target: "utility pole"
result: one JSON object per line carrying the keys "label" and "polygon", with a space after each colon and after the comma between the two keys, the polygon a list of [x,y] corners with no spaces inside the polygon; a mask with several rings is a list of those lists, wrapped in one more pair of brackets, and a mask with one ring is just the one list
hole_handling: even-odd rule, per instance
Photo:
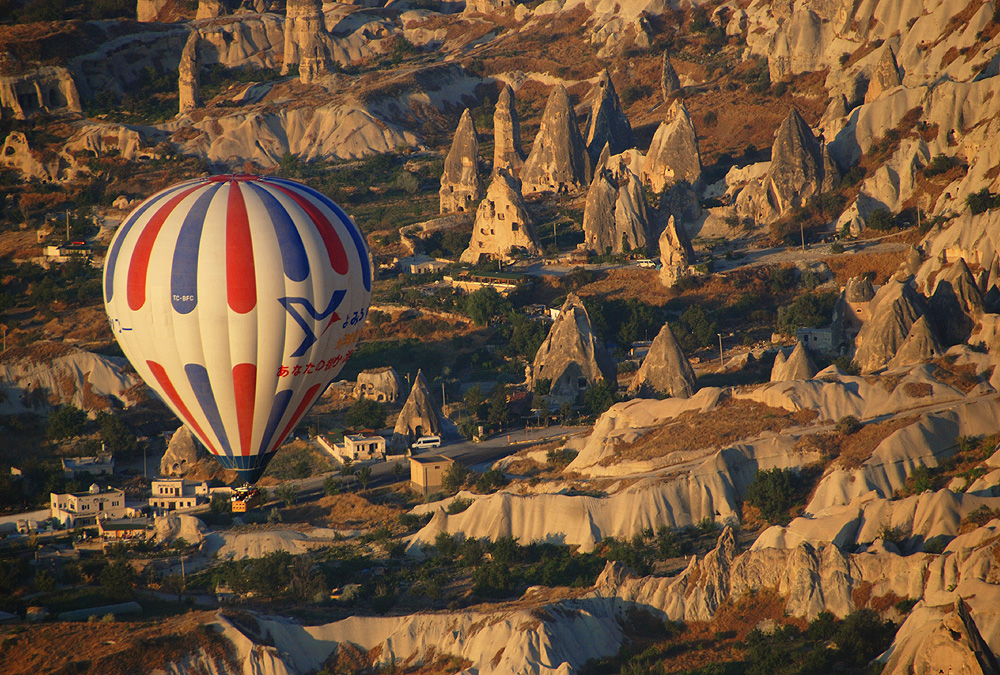
{"label": "utility pole", "polygon": [[722,337],[721,333],[717,333],[719,339],[720,359],[720,372],[724,367],[724,361],[723,350]]}
{"label": "utility pole", "polygon": [[446,406],[445,384],[442,380],[441,384],[442,394],[442,407]]}
{"label": "utility pole", "polygon": [[804,228],[804,223],[802,219],[800,219],[800,226],[801,244],[802,250],[805,251]]}
{"label": "utility pole", "polygon": [[553,223],[553,231],[554,245],[557,250],[558,248],[556,226],[555,220]]}
{"label": "utility pole", "polygon": [[66,217],[66,242],[69,243],[70,241],[70,229],[69,210],[67,209],[65,213]]}

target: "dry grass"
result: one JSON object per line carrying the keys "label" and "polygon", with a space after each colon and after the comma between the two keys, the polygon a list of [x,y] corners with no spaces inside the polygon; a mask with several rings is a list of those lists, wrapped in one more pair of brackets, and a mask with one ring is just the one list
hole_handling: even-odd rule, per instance
{"label": "dry grass", "polygon": [[41,673],[74,673],[93,675],[137,675],[167,668],[170,664],[179,662],[201,649],[215,662],[219,672],[234,672],[238,670],[235,649],[229,640],[204,626],[216,617],[213,611],[190,613],[153,622],[126,621],[109,623],[57,622],[34,625],[30,631],[21,632],[22,626],[0,627],[0,642],[5,646],[0,652],[0,671],[6,675],[37,675]]}
{"label": "dry grass", "polygon": [[374,503],[359,494],[346,493],[337,495],[326,496],[315,502],[282,510],[282,516],[286,522],[307,522],[315,526],[326,527],[337,529],[368,529],[377,527],[394,525],[400,515],[406,512],[405,508],[394,504]]}
{"label": "dry grass", "polygon": [[898,268],[905,255],[905,250],[891,252],[842,254],[825,258],[824,261],[834,273],[838,285],[845,285],[850,278],[870,274],[874,275],[873,284],[884,284]]}
{"label": "dry grass", "polygon": [[903,391],[908,397],[915,398],[923,398],[929,396],[933,393],[933,387],[929,383],[919,382],[909,382],[903,385]]}
{"label": "dry grass", "polygon": [[935,368],[933,375],[936,379],[957,389],[967,394],[980,383],[980,379],[976,373],[976,364],[969,363],[958,366],[954,364],[954,357],[944,357],[933,361]]}
{"label": "dry grass", "polygon": [[878,445],[894,432],[916,422],[917,418],[913,416],[892,419],[879,423],[872,423],[865,425],[855,433],[847,436],[843,436],[839,444],[839,465],[849,469],[858,468],[871,457],[873,452]]}
{"label": "dry grass", "polygon": [[758,402],[745,399],[728,398],[722,401],[715,410],[703,413],[691,411],[684,413],[665,425],[642,436],[634,442],[617,446],[614,455],[601,460],[603,465],[608,465],[624,460],[646,460],[664,456],[672,452],[722,446],[766,432],[778,432],[789,427],[806,425],[818,418],[814,410],[801,410],[793,413],[780,408],[774,408]]}

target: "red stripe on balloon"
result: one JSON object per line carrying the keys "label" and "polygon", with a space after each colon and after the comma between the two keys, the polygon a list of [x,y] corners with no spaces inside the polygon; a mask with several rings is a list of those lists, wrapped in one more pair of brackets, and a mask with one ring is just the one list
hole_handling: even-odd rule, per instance
{"label": "red stripe on balloon", "polygon": [[288,423],[278,438],[278,441],[275,446],[279,445],[283,441],[296,425],[301,417],[309,408],[313,400],[321,386],[321,383],[317,383],[308,390]]}
{"label": "red stripe on balloon", "polygon": [[318,230],[327,250],[331,265],[337,274],[344,275],[348,272],[349,265],[345,250],[339,236],[330,221],[312,202],[296,192],[276,183],[268,183],[268,186],[276,188],[294,200],[309,216]]}
{"label": "red stripe on balloon", "polygon": [[146,282],[152,249],[159,232],[167,218],[181,201],[195,191],[202,188],[204,184],[200,183],[175,196],[155,212],[150,220],[141,232],[132,255],[127,278],[127,298],[130,309],[134,311],[138,310],[144,305],[146,298]]}
{"label": "red stripe on balloon", "polygon": [[233,371],[234,390],[241,451],[242,456],[250,455],[255,402],[255,394],[257,375],[257,369],[254,364],[244,363],[234,366]]}
{"label": "red stripe on balloon", "polygon": [[238,181],[230,181],[226,219],[226,266],[228,303],[231,309],[241,314],[249,313],[256,306],[256,284],[252,242],[246,205]]}
{"label": "red stripe on balloon", "polygon": [[172,383],[163,366],[151,360],[147,360],[147,366],[149,367],[161,388],[187,423],[198,435],[212,454],[217,455],[221,454],[208,442],[208,438],[200,426],[195,420],[189,409],[184,403]]}

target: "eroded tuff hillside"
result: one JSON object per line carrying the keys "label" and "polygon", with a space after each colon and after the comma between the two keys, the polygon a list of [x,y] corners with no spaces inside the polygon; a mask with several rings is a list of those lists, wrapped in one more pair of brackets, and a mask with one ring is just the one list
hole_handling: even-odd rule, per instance
{"label": "eroded tuff hillside", "polygon": [[[514,174],[501,178],[520,220],[544,223],[531,252],[573,255],[582,235],[618,251],[620,235],[660,243],[665,274],[616,272],[592,281],[590,296],[618,294],[653,302],[736,293],[742,277],[679,296],[693,261],[685,238],[865,236],[898,228],[915,248],[829,262],[839,281],[869,271],[880,288],[855,289],[875,310],[853,347],[859,374],[811,365],[797,348],[788,355],[797,368],[774,368],[770,384],[702,386],[688,398],[634,399],[611,406],[586,433],[514,455],[496,465],[509,484],[462,492],[413,507],[404,529],[395,525],[402,509],[352,496],[350,519],[338,493],[320,507],[285,507],[289,525],[217,526],[211,533],[188,521],[182,535],[207,569],[287,552],[295,562],[295,595],[251,611],[198,615],[162,628],[198,637],[173,643],[143,623],[139,641],[105,626],[69,626],[95,638],[89,660],[49,660],[37,649],[27,666],[5,648],[1,670],[305,673],[399,668],[419,672],[533,673],[612,672],[632,666],[687,671],[722,662],[738,673],[759,662],[754,628],[782,639],[802,628],[824,661],[815,672],[862,669],[873,654],[851,663],[821,627],[868,611],[901,625],[882,660],[888,673],[923,672],[930,665],[987,673],[1000,642],[997,606],[1000,458],[996,456],[998,247],[1000,19],[990,2],[811,1],[647,2],[437,3],[183,2],[142,0],[132,19],[86,14],[76,3],[53,23],[16,2],[22,21],[0,25],[4,255],[20,264],[41,254],[30,228],[54,230],[47,216],[67,208],[96,206],[106,222],[94,241],[105,241],[131,200],[177,179],[216,170],[276,172],[314,182],[351,207],[378,257],[392,258],[437,235],[398,231],[448,209],[438,191],[443,159],[461,123],[459,186],[489,185],[491,145],[512,146],[515,106],[523,145],[506,154],[524,161],[537,193],[524,204]],[[37,349],[4,353],[0,405],[5,414],[69,403],[91,409],[142,403],[120,362],[85,351],[42,353]],[[447,581],[432,571],[450,543],[511,540],[608,560],[603,572],[572,589],[560,578],[533,585],[510,580],[495,602],[474,591],[468,564]],[[18,267],[5,277],[5,327],[27,348],[44,334],[108,345],[101,322],[65,321],[97,300],[41,295]],[[446,313],[421,317],[420,332],[390,308],[370,337],[445,335],[450,349],[488,339]],[[762,473],[795,477],[795,495],[769,515],[752,488]],[[196,589],[256,597],[205,572]],[[36,640],[56,652],[72,636],[46,625]],[[715,542],[681,551],[669,537],[695,531]],[[577,289],[574,282],[541,284],[546,303]],[[501,550],[468,546],[480,570]],[[172,590],[170,574],[150,567],[158,591]],[[477,214],[455,228],[484,227],[496,213]],[[342,600],[349,579],[370,598]],[[801,268],[832,287],[833,272]],[[5,647],[25,638],[3,628]],[[601,219],[613,221],[612,240],[599,230]]]}

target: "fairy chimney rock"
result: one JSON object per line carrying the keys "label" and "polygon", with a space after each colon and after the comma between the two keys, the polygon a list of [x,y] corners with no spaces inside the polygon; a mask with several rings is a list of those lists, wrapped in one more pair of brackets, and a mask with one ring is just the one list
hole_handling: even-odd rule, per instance
{"label": "fairy chimney rock", "polygon": [[441,412],[431,397],[426,380],[421,370],[418,370],[410,393],[397,419],[394,429],[391,444],[392,449],[404,449],[421,436],[430,435],[441,435],[442,431]]}
{"label": "fairy chimney rock", "polygon": [[676,183],[686,181],[693,186],[699,184],[701,180],[702,168],[697,138],[689,112],[683,102],[678,100],[673,102],[665,118],[655,132],[642,168],[643,179],[656,194]]}
{"label": "fairy chimney rock", "polygon": [[609,251],[620,253],[626,249],[647,249],[651,242],[648,209],[642,184],[638,176],[631,171],[624,157],[616,156],[601,160],[602,169],[595,177],[588,192],[584,210],[583,227],[585,236],[584,247],[601,255]]}
{"label": "fairy chimney rock", "polygon": [[696,379],[692,368],[669,325],[665,323],[654,340],[648,352],[635,376],[629,389],[630,394],[646,397],[660,395],[666,395],[678,398],[687,398],[694,394]]}
{"label": "fairy chimney rock", "polygon": [[662,57],[661,86],[661,92],[665,102],[674,94],[681,89],[679,78],[673,67],[667,51],[665,50]]}
{"label": "fairy chimney rock", "polygon": [[181,426],[171,437],[169,444],[160,464],[160,474],[164,476],[183,476],[191,469],[198,460],[196,445],[193,436],[186,426]]}
{"label": "fairy chimney rock", "polygon": [[525,193],[544,192],[564,192],[589,184],[591,177],[591,162],[583,139],[580,133],[576,116],[567,91],[563,84],[557,84],[551,92],[531,151],[524,164],[521,176]]}
{"label": "fairy chimney rock", "polygon": [[801,341],[796,344],[791,354],[780,362],[776,359],[771,375],[771,382],[813,379],[818,370],[808,351]]}
{"label": "fairy chimney rock", "polygon": [[596,164],[598,158],[603,148],[608,144],[611,155],[615,155],[635,146],[635,140],[629,120],[621,108],[620,102],[609,73],[606,68],[601,74],[591,96],[592,106],[585,140],[592,164]]}
{"label": "fairy chimney rock", "polygon": [[505,259],[520,251],[535,254],[540,254],[540,247],[517,180],[506,170],[502,169],[495,174],[484,199],[480,202],[473,227],[473,232],[469,247],[461,256],[461,261],[476,264],[482,256]]}
{"label": "fairy chimney rock", "polygon": [[392,403],[397,401],[402,389],[402,383],[396,371],[391,367],[365,370],[359,373],[355,388],[355,396],[368,398],[374,401]]}
{"label": "fairy chimney rock", "polygon": [[581,300],[574,294],[570,292],[547,336],[537,352],[532,367],[532,384],[547,379],[550,383],[550,397],[557,401],[574,401],[580,392],[604,380],[616,383],[616,370],[614,362],[593,330],[587,313]]}
{"label": "fairy chimney rock", "polygon": [[510,85],[506,84],[501,92],[495,109],[493,121],[494,141],[493,173],[502,168],[514,174],[520,171],[524,163],[525,159],[521,143],[519,120],[515,105],[514,93]]}
{"label": "fairy chimney rock", "polygon": [[887,364],[888,369],[910,366],[934,359],[943,355],[945,350],[941,344],[934,330],[925,316],[921,316],[912,325],[906,338],[899,349]]}
{"label": "fairy chimney rock", "polygon": [[222,16],[226,13],[226,8],[222,0],[199,0],[196,15],[196,20],[214,18]]}
{"label": "fairy chimney rock", "polygon": [[288,74],[291,65],[297,64],[300,82],[307,84],[330,72],[331,39],[326,30],[321,0],[287,0],[284,33],[284,45],[282,74]]}
{"label": "fairy chimney rock", "polygon": [[467,108],[461,116],[450,150],[445,160],[439,193],[441,213],[462,212],[470,211],[483,196],[484,187],[478,171],[479,153],[479,139],[474,122]]}
{"label": "fairy chimney rock", "polygon": [[661,260],[660,281],[668,288],[674,286],[678,280],[687,275],[688,268],[694,262],[694,251],[689,237],[685,229],[677,224],[674,216],[670,216],[667,225],[659,237],[660,262]]}
{"label": "fairy chimney rock", "polygon": [[895,280],[890,280],[879,289],[869,306],[871,318],[865,322],[855,340],[855,351],[854,362],[864,375],[884,367],[900,349],[914,323],[922,316],[926,315],[926,308],[922,298],[908,285]]}
{"label": "fairy chimney rock", "polygon": [[203,106],[199,87],[201,63],[198,52],[198,43],[201,37],[197,30],[189,34],[178,65],[179,80],[179,113],[184,113]]}
{"label": "fairy chimney rock", "polygon": [[883,47],[882,53],[871,75],[865,98],[866,104],[878,99],[883,93],[902,84],[899,72],[899,68],[892,48],[888,44]]}
{"label": "fairy chimney rock", "polygon": [[983,297],[964,259],[960,258],[937,276],[934,289],[928,304],[937,324],[941,329],[941,335],[948,344],[953,344],[966,341],[974,328],[984,310]]}

